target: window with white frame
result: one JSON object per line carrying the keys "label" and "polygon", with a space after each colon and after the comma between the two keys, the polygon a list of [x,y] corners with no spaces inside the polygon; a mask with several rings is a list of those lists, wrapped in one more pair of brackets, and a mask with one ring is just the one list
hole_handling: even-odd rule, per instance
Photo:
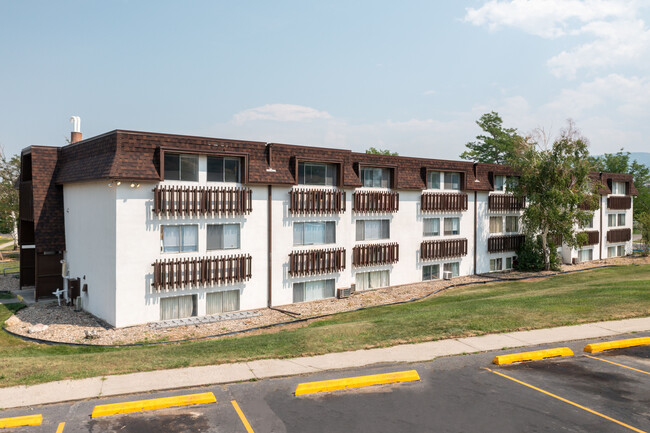
{"label": "window with white frame", "polygon": [[223,291],[208,293],[206,296],[206,315],[211,315],[237,311],[240,309],[240,290],[226,290],[228,291]]}
{"label": "window with white frame", "polygon": [[161,320],[165,320],[178,319],[190,317],[197,315],[197,295],[182,295],[184,296],[179,296],[160,298],[160,316]]}
{"label": "window with white frame", "polygon": [[383,270],[381,271],[377,271],[358,273],[356,275],[356,283],[355,290],[362,291],[360,290],[374,289],[389,286],[389,270]]}
{"label": "window with white frame", "polygon": [[503,192],[511,190],[516,186],[518,182],[518,178],[513,176],[495,175],[494,178],[494,191],[498,191]]}
{"label": "window with white frame", "polygon": [[593,222],[594,218],[593,214],[589,220],[588,220],[586,224],[580,224],[580,226],[582,229],[593,228]]}
{"label": "window with white frame", "polygon": [[592,261],[593,259],[593,250],[594,249],[591,248],[587,249],[582,249],[578,250],[578,260],[581,262]]}
{"label": "window with white frame", "polygon": [[310,245],[331,244],[336,242],[335,227],[335,222],[331,221],[324,222],[293,222],[293,244],[297,246],[304,245]]}
{"label": "window with white frame", "polygon": [[198,181],[198,155],[168,153],[164,153],[164,180]]}
{"label": "window with white frame", "polygon": [[440,278],[440,265],[438,264],[432,264],[430,265],[426,265],[422,267],[422,280],[425,281],[435,280]]}
{"label": "window with white frame", "polygon": [[608,215],[608,227],[616,227],[625,226],[626,224],[626,215],[627,214],[623,213],[614,214],[616,213],[611,213],[609,214]]}
{"label": "window with white frame", "polygon": [[612,184],[612,194],[617,195],[625,195],[626,193],[626,186],[625,182],[619,182],[613,181]]}
{"label": "window with white frame", "polygon": [[389,188],[391,183],[390,175],[391,177],[390,169],[386,168],[372,167],[361,167],[360,172],[361,180],[363,187],[384,188]]}
{"label": "window with white frame", "polygon": [[512,256],[510,257],[506,257],[505,260],[505,270],[510,270],[514,268],[514,264],[516,257],[517,256]]}
{"label": "window with white frame", "polygon": [[444,236],[456,235],[460,235],[460,219],[457,217],[453,217],[449,218],[444,218]]}
{"label": "window with white frame", "polygon": [[381,220],[356,220],[356,240],[359,241],[369,240],[390,239],[390,221],[386,219]]}
{"label": "window with white frame", "polygon": [[490,271],[493,272],[500,271],[502,270],[503,260],[502,258],[493,258],[495,259],[490,259]]}
{"label": "window with white frame", "polygon": [[489,232],[492,234],[499,234],[503,232],[503,218],[500,216],[491,216],[489,219]]}
{"label": "window with white frame", "polygon": [[506,233],[515,233],[519,231],[519,217],[517,216],[506,216],[505,219],[505,229]]}
{"label": "window with white frame", "polygon": [[223,157],[207,156],[207,181],[216,182],[230,182],[235,183],[240,182],[240,171],[241,159],[237,157]]}
{"label": "window with white frame", "polygon": [[427,185],[428,189],[436,189],[458,191],[461,189],[460,185],[461,173],[455,172],[449,172],[429,171],[427,175]]}
{"label": "window with white frame", "polygon": [[209,224],[207,227],[207,243],[206,250],[240,249],[240,224]]}
{"label": "window with white frame", "polygon": [[519,216],[491,216],[489,220],[489,233],[492,234],[511,233],[515,233],[519,232]]}
{"label": "window with white frame", "polygon": [[625,256],[625,247],[624,245],[620,245],[618,246],[614,246],[608,247],[608,257],[614,257]]}
{"label": "window with white frame", "polygon": [[330,186],[337,186],[338,180],[337,181],[338,166],[334,164],[311,162],[299,162],[298,167],[298,184],[303,185]]}
{"label": "window with white frame", "polygon": [[440,236],[440,218],[424,218],[424,229],[423,236],[427,237],[436,236]]}
{"label": "window with white frame", "polygon": [[459,262],[453,262],[451,263],[445,263],[443,266],[443,272],[450,272],[452,277],[456,277],[459,276]]}
{"label": "window with white frame", "polygon": [[293,301],[294,303],[334,297],[335,289],[335,279],[325,279],[327,280],[322,280],[302,282],[293,284]]}
{"label": "window with white frame", "polygon": [[163,225],[161,228],[161,250],[165,253],[192,252],[198,251],[198,225]]}

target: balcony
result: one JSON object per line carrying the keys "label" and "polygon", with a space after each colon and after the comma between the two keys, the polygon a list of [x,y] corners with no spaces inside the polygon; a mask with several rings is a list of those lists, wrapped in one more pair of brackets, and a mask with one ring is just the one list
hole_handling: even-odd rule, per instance
{"label": "balcony", "polygon": [[383,212],[394,212],[399,210],[399,193],[395,192],[375,191],[358,191],[353,194],[353,210],[356,212],[374,213]]}
{"label": "balcony", "polygon": [[293,277],[298,276],[303,276],[327,273],[337,272],[345,269],[346,263],[346,252],[344,248],[330,249],[306,250],[293,252],[289,254],[289,275]]}
{"label": "balcony", "polygon": [[455,193],[423,193],[421,196],[421,211],[446,212],[457,212],[466,211],[468,208],[468,198],[467,194]]}
{"label": "balcony", "polygon": [[491,194],[488,198],[488,210],[495,212],[514,212],[522,210],[525,206],[525,198],[520,200],[510,194]]}
{"label": "balcony", "polygon": [[395,263],[399,260],[399,245],[396,243],[387,243],[383,244],[370,244],[357,246],[353,248],[353,265],[356,267],[379,265],[383,265]]}
{"label": "balcony", "polygon": [[525,235],[510,235],[506,236],[496,236],[488,238],[488,253],[497,253],[504,252],[517,251],[523,243],[525,239]]}
{"label": "balcony", "polygon": [[593,230],[589,231],[586,231],[581,233],[586,233],[588,237],[587,239],[587,243],[584,245],[595,245],[599,243],[600,241],[600,235],[598,230]]}
{"label": "balcony", "polygon": [[467,239],[449,239],[451,240],[428,241],[421,242],[420,256],[421,260],[431,260],[466,256],[467,254],[468,243]]}
{"label": "balcony", "polygon": [[631,208],[632,204],[632,200],[630,196],[614,196],[612,197],[608,197],[607,201],[607,205],[608,209],[613,210],[626,210]]}
{"label": "balcony", "polygon": [[289,193],[290,197],[289,206],[289,212],[292,214],[329,214],[346,212],[346,192],[334,189],[292,189]]}
{"label": "balcony", "polygon": [[157,186],[154,190],[154,211],[157,215],[178,216],[220,215],[242,215],[252,212],[252,190],[248,188],[200,187]]}
{"label": "balcony", "polygon": [[631,240],[631,228],[623,228],[621,229],[616,229],[608,230],[607,235],[607,242],[611,243],[626,242]]}
{"label": "balcony", "polygon": [[153,263],[153,287],[157,290],[168,290],[187,289],[207,285],[220,285],[231,284],[246,281],[251,278],[252,260],[251,255],[244,254],[240,255],[216,257],[169,259],[157,260]]}
{"label": "balcony", "polygon": [[590,195],[586,200],[579,205],[579,209],[587,211],[594,211],[598,209],[600,205],[600,197],[596,197],[595,201],[594,199],[594,195]]}

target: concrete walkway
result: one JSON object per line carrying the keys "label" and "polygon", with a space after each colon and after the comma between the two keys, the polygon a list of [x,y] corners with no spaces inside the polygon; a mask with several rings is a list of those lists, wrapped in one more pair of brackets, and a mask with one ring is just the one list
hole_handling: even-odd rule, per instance
{"label": "concrete walkway", "polygon": [[373,349],[288,359],[275,359],[147,372],[74,380],[66,380],[30,386],[0,388],[0,408],[10,408],[144,392],[175,389],[312,373],[327,370],[345,369],[385,363],[422,362],[445,356],[521,347],[591,338],[609,337],[634,332],[650,331],[650,317],[563,327],[454,339]]}

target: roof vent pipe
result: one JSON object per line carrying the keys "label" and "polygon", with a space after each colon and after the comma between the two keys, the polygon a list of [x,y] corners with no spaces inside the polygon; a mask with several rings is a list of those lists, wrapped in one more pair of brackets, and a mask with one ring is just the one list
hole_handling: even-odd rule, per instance
{"label": "roof vent pipe", "polygon": [[71,138],[70,143],[74,143],[78,142],[82,140],[82,134],[80,128],[80,117],[78,116],[71,116],[70,121],[73,125],[73,129],[71,133]]}

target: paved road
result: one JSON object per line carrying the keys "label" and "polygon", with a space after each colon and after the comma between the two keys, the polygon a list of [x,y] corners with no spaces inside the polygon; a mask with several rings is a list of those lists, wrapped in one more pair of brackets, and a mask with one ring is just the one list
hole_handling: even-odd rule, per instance
{"label": "paved road", "polygon": [[[250,426],[249,432],[480,432],[650,432],[650,345],[592,355],[584,354],[581,349],[593,339],[565,344],[573,349],[577,356],[498,367],[491,364],[493,357],[506,351],[442,358],[425,363],[389,365],[287,378],[126,397],[118,397],[73,403],[4,411],[0,417],[42,413],[45,419],[42,426],[11,429],[17,432],[56,432],[60,422],[66,422],[61,432],[116,432],[129,433],[166,432],[248,432],[232,403],[236,402]],[[422,381],[297,397],[293,395],[296,385],[302,382],[416,369]],[[89,415],[96,404],[180,395],[208,391],[215,393],[218,403],[91,419]],[[626,337],[650,336],[648,332]],[[531,350],[551,347],[541,346]]]}

